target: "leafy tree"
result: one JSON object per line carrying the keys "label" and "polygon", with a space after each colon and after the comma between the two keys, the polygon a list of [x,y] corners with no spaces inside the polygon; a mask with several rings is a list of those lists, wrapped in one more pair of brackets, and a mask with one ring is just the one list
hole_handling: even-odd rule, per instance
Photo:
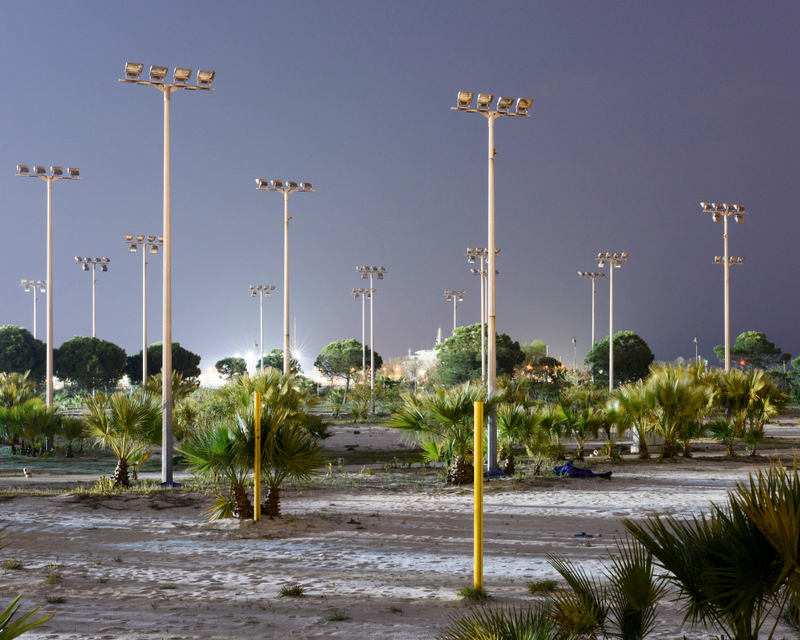
{"label": "leafy tree", "polygon": [[43,342],[34,338],[28,330],[12,325],[0,326],[0,372],[7,373],[24,373],[29,370],[33,379],[39,381],[43,380],[46,374],[46,348]]}
{"label": "leafy tree", "polygon": [[216,371],[227,380],[229,380],[237,375],[243,375],[247,373],[247,366],[245,360],[240,357],[226,357],[216,362],[215,367]]}
{"label": "leafy tree", "polygon": [[[649,366],[654,360],[654,355],[645,341],[632,331],[622,331],[614,335],[614,382],[615,386],[645,378],[649,372]],[[595,344],[585,358],[585,364],[591,368],[595,381],[599,383],[608,383],[609,365],[609,340],[607,336]]]}
{"label": "leafy tree", "polygon": [[94,338],[76,336],[64,343],[54,352],[54,367],[55,373],[59,378],[68,380],[90,393],[97,389],[114,389],[124,374],[126,355],[124,349],[110,342]]}
{"label": "leafy tree", "polygon": [[[480,379],[481,373],[480,350],[481,340],[480,331],[482,326],[478,323],[470,326],[456,328],[453,335],[442,343],[436,346],[437,356],[437,372],[444,386],[454,386],[466,382]],[[507,334],[496,334],[496,352],[497,374],[513,376],[514,368],[525,360],[525,355],[518,342],[513,341]]]}
{"label": "leafy tree", "polygon": [[[768,369],[779,365],[786,360],[781,358],[782,350],[776,347],[773,343],[768,341],[764,333],[753,331],[748,331],[739,335],[732,346],[730,352],[732,361],[745,361],[744,369]],[[724,346],[715,346],[714,352],[721,362],[725,362],[725,351]]]}
{"label": "leafy tree", "polygon": [[547,356],[547,347],[544,341],[536,339],[529,343],[524,343],[520,346],[525,356],[525,362],[536,363],[539,359]]}
{"label": "leafy tree", "polygon": [[[263,359],[263,368],[271,367],[283,372],[283,349],[275,348],[270,351]],[[289,357],[290,373],[298,373],[303,372],[297,359],[290,353]],[[256,369],[259,370],[262,368],[260,363],[256,363]]]}
{"label": "leafy tree", "polygon": [[[198,378],[202,372],[198,366],[202,357],[180,346],[178,342],[172,342],[172,364],[173,372],[181,373],[184,379],[190,379]],[[147,353],[148,377],[161,372],[163,357],[163,342],[156,342],[147,347]],[[125,372],[132,384],[139,384],[142,378],[142,350],[137,354],[128,356],[125,366]]]}
{"label": "leafy tree", "polygon": [[[354,372],[362,368],[362,344],[353,338],[330,343],[324,348],[315,361],[314,366],[327,378],[332,381],[336,378],[343,378],[346,383],[345,392],[349,391],[349,386]],[[376,370],[381,368],[383,361],[377,351],[374,355],[374,363]],[[365,350],[366,356],[366,362],[369,363],[371,351],[368,345]]]}

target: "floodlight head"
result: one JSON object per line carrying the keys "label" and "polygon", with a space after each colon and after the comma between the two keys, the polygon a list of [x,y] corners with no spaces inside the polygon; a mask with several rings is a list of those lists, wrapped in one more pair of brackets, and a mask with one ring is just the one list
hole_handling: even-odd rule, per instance
{"label": "floodlight head", "polygon": [[377,279],[380,280],[384,279],[383,278],[383,273],[379,272],[377,275]]}
{"label": "floodlight head", "polygon": [[474,92],[459,92],[458,94],[457,101],[458,107],[464,108],[468,108],[472,101],[474,96]]}
{"label": "floodlight head", "polygon": [[467,251],[469,253],[473,253],[475,252],[475,248],[469,248],[468,246]]}
{"label": "floodlight head", "polygon": [[158,246],[156,245],[151,245],[150,249],[150,253],[153,254],[157,254],[159,253]]}
{"label": "floodlight head", "polygon": [[705,212],[711,208],[711,203],[704,202],[700,202],[701,206]]}
{"label": "floodlight head", "polygon": [[37,175],[43,175],[47,172],[44,166],[34,166],[33,172]]}
{"label": "floodlight head", "polygon": [[482,93],[478,95],[477,105],[479,109],[488,109],[491,105],[494,99],[494,94],[484,94]]}
{"label": "floodlight head", "polygon": [[381,266],[380,267],[380,271],[384,272],[386,271],[385,267]]}
{"label": "floodlight head", "polygon": [[495,255],[499,255],[499,254],[501,250],[500,248],[495,248]]}
{"label": "floodlight head", "polygon": [[510,98],[501,97],[498,101],[498,105],[497,106],[498,110],[506,111],[513,105],[514,99]]}
{"label": "floodlight head", "polygon": [[168,72],[168,67],[151,66],[150,71],[150,79],[153,81],[159,81],[163,80],[166,76]]}
{"label": "floodlight head", "polygon": [[734,205],[735,210],[738,212],[743,214],[746,213],[745,208],[743,205]]}
{"label": "floodlight head", "polygon": [[269,181],[265,179],[256,179],[257,188],[261,189],[265,189],[269,187]]}
{"label": "floodlight head", "polygon": [[156,240],[156,236],[150,235],[147,236],[147,241],[149,242],[153,242]]}
{"label": "floodlight head", "polygon": [[528,111],[533,101],[532,99],[519,98],[517,102],[516,110],[518,114],[519,113],[527,114]]}
{"label": "floodlight head", "polygon": [[628,255],[630,255],[626,252],[623,252],[622,255],[622,259],[627,259]]}
{"label": "floodlight head", "polygon": [[736,223],[744,223],[745,219],[743,215],[739,213],[736,213],[734,217]]}
{"label": "floodlight head", "polygon": [[192,73],[191,69],[181,68],[175,68],[173,74],[173,78],[175,82],[186,83],[190,78]]}
{"label": "floodlight head", "polygon": [[621,268],[621,263],[619,262],[615,262],[613,266],[615,268]]}
{"label": "floodlight head", "polygon": [[271,186],[274,188],[282,188],[284,183],[280,180],[271,180]]}
{"label": "floodlight head", "polygon": [[82,257],[77,257],[76,255],[75,259],[76,263],[80,263],[84,260],[83,259]]}
{"label": "floodlight head", "polygon": [[306,190],[312,190],[312,184],[309,182],[301,182],[300,184],[300,188]]}
{"label": "floodlight head", "polygon": [[97,263],[103,262],[102,261],[103,259],[101,258],[94,258],[94,262]]}
{"label": "floodlight head", "polygon": [[474,275],[478,275],[479,273],[479,271],[478,270],[473,268],[472,270],[471,268],[471,273]]}
{"label": "floodlight head", "polygon": [[252,291],[251,293],[251,297],[258,297],[258,295],[256,291]]}
{"label": "floodlight head", "polygon": [[370,269],[373,271],[378,271],[378,267],[376,266],[372,266]]}
{"label": "floodlight head", "polygon": [[598,266],[599,268],[603,268],[605,265],[605,263],[602,259],[600,262],[599,260]]}
{"label": "floodlight head", "polygon": [[270,290],[274,290],[275,288],[274,284],[273,286],[268,287],[270,288]]}
{"label": "floodlight head", "polygon": [[83,263],[82,265],[82,269],[85,271],[89,271],[89,265],[87,263]]}
{"label": "floodlight head", "polygon": [[199,85],[205,86],[209,86],[215,77],[215,72],[206,70],[199,70],[197,74],[197,81]]}
{"label": "floodlight head", "polygon": [[158,241],[159,243],[163,243],[164,241],[164,237],[161,235],[158,236]]}
{"label": "floodlight head", "polygon": [[145,237],[144,235],[137,235],[136,237],[138,242],[143,242]]}
{"label": "floodlight head", "polygon": [[54,176],[62,176],[63,174],[63,169],[64,168],[60,167],[51,166],[51,174]]}
{"label": "floodlight head", "polygon": [[17,165],[16,169],[18,174],[22,174],[25,175],[29,174],[29,166],[27,165]]}
{"label": "floodlight head", "polygon": [[297,182],[293,181],[285,181],[285,184],[287,188],[292,189],[297,189]]}
{"label": "floodlight head", "polygon": [[468,258],[468,263],[473,264],[475,263],[476,259],[477,258],[473,255],[470,255]]}
{"label": "floodlight head", "polygon": [[104,265],[101,265],[101,271],[106,272],[108,271],[108,268],[106,264],[102,264]]}
{"label": "floodlight head", "polygon": [[125,241],[130,241],[133,239],[133,235],[131,234],[126,234],[125,237]]}
{"label": "floodlight head", "polygon": [[137,79],[143,71],[144,65],[140,63],[135,63],[127,62],[125,66],[125,73],[127,78]]}
{"label": "floodlight head", "polygon": [[715,264],[718,264],[722,262],[722,257],[720,256],[715,256],[714,261]]}
{"label": "floodlight head", "polygon": [[251,291],[255,289],[255,286],[254,285],[250,285],[249,288]]}
{"label": "floodlight head", "polygon": [[71,167],[69,168],[68,169],[68,173],[70,177],[76,178],[80,176],[80,172],[79,168]]}
{"label": "floodlight head", "polygon": [[605,258],[606,256],[606,254],[604,253],[598,253],[598,260],[601,260]]}
{"label": "floodlight head", "polygon": [[137,245],[135,244],[130,244],[129,248],[129,252],[134,253],[138,252],[137,251]]}
{"label": "floodlight head", "polygon": [[30,287],[26,285],[24,288],[25,293],[26,292],[30,292]]}
{"label": "floodlight head", "polygon": [[720,214],[715,212],[713,213],[712,214],[712,218],[713,222],[718,223],[724,222],[723,221],[723,216]]}
{"label": "floodlight head", "polygon": [[363,272],[362,275],[362,279],[368,279],[368,276],[366,272]]}

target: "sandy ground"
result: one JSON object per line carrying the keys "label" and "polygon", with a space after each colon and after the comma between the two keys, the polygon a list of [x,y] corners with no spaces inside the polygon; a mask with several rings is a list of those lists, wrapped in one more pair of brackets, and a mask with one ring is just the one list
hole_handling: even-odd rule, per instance
{"label": "sandy ground", "polygon": [[[229,520],[206,524],[201,515],[209,496],[177,492],[107,497],[68,495],[34,497],[0,497],[0,526],[5,526],[11,545],[0,552],[0,561],[21,560],[22,569],[0,571],[0,604],[23,592],[27,606],[42,604],[48,596],[62,596],[65,602],[43,606],[55,618],[24,637],[34,639],[354,638],[361,639],[431,639],[441,631],[450,616],[470,610],[454,591],[472,581],[472,489],[444,487],[430,471],[426,486],[410,486],[408,470],[360,474],[346,470],[324,487],[284,492],[283,518],[255,523]],[[698,459],[616,467],[612,481],[555,479],[535,485],[508,481],[488,483],[485,498],[485,586],[494,603],[525,605],[535,600],[525,589],[529,581],[557,576],[547,563],[547,554],[561,554],[594,571],[623,532],[620,517],[640,519],[658,512],[682,516],[700,513],[712,501],[723,502],[729,490],[759,464]],[[666,603],[654,638],[711,638],[703,630],[679,629],[679,617],[674,603]],[[333,452],[357,444],[364,448],[392,434],[353,434],[348,426],[331,441]],[[281,586],[302,585],[306,595],[299,598],[278,598]],[[796,437],[800,432],[788,424],[772,434]],[[1,478],[0,487],[38,479]],[[46,584],[46,576],[56,571],[62,576],[59,584]],[[327,620],[336,611],[350,618],[343,621]],[[592,538],[575,538],[582,531]]]}

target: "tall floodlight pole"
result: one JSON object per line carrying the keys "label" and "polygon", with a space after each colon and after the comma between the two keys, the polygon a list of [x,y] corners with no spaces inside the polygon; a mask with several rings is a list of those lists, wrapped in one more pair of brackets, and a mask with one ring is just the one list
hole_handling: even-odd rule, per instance
{"label": "tall floodlight pole", "polygon": [[613,391],[614,379],[614,363],[613,340],[613,276],[615,268],[620,268],[623,261],[626,261],[629,254],[625,253],[599,253],[598,258],[599,262],[598,267],[603,268],[607,262],[609,265],[609,294],[610,298],[609,327],[609,391]]}
{"label": "tall floodlight pole", "polygon": [[275,286],[263,285],[250,285],[249,289],[251,293],[251,297],[259,297],[260,307],[260,352],[259,369],[263,371],[264,365],[264,341],[263,318],[263,300],[266,295],[267,298],[271,297],[271,293],[275,288]]}
{"label": "tall floodlight pole", "polygon": [[96,338],[96,277],[96,268],[99,264],[102,272],[108,272],[108,266],[111,262],[109,258],[89,258],[75,257],[75,262],[81,266],[83,271],[88,271],[91,265],[92,277],[92,337]]}
{"label": "tall floodlight pole", "polygon": [[[487,118],[489,130],[488,151],[488,275],[488,368],[487,389],[490,394],[496,390],[496,328],[495,253],[495,184],[494,157],[497,152],[494,146],[494,121],[500,116],[516,116],[529,117],[528,110],[532,103],[532,99],[519,98],[516,102],[516,112],[508,111],[514,105],[514,98],[499,97],[496,111],[491,110],[494,94],[479,94],[477,100],[477,108],[471,108],[474,92],[458,92],[457,106],[451,109],[467,112],[479,113]],[[498,470],[496,415],[493,411],[489,417],[489,436],[487,440],[487,458],[489,470]]]}
{"label": "tall floodlight pole", "polygon": [[37,337],[37,292],[45,292],[47,287],[47,281],[37,280],[30,280],[22,279],[21,284],[25,292],[33,291],[33,336],[35,340]]}
{"label": "tall floodlight pole", "polygon": [[360,298],[362,303],[362,376],[366,376],[366,360],[365,355],[366,351],[365,330],[365,299],[371,299],[373,289],[369,288],[354,288],[352,292],[356,300]]}
{"label": "tall floodlight pole", "polygon": [[724,264],[724,313],[725,347],[725,373],[730,374],[730,340],[729,285],[730,281],[729,268],[730,264],[742,264],[744,259],[736,257],[731,259],[728,252],[728,217],[733,214],[736,223],[744,223],[744,217],[747,213],[743,205],[700,202],[704,213],[712,213],[712,220],[717,223],[724,222],[724,257],[716,256],[714,264]]}
{"label": "tall floodlight pole", "polygon": [[454,319],[453,332],[454,334],[457,327],[457,302],[463,301],[463,296],[466,295],[466,291],[449,290],[445,290],[444,295],[447,301],[453,300],[453,309]]}
{"label": "tall floodlight pole", "polygon": [[148,345],[147,342],[147,281],[146,277],[147,255],[148,246],[151,254],[158,254],[160,246],[163,246],[164,236],[140,235],[135,236],[126,233],[124,242],[129,245],[129,253],[137,253],[137,247],[142,246],[143,301],[142,315],[143,321],[142,380],[142,385],[146,384],[148,375],[147,354]]}
{"label": "tall floodlight pole", "polygon": [[370,358],[370,378],[371,400],[371,412],[375,413],[374,384],[375,371],[374,360],[375,351],[374,338],[374,309],[373,305],[375,289],[373,285],[374,281],[373,279],[376,275],[378,280],[382,280],[386,271],[385,267],[381,266],[357,266],[356,271],[361,273],[362,279],[369,279],[370,303],[370,347],[371,351]]}
{"label": "tall floodlight pole", "polygon": [[591,326],[591,343],[593,347],[595,343],[595,289],[596,291],[595,282],[596,279],[605,278],[605,273],[579,271],[579,277],[584,278],[590,278],[592,281],[592,303]]}
{"label": "tall floodlight pole", "polygon": [[[466,256],[469,264],[475,264],[476,258],[480,258],[480,269],[471,268],[471,274],[480,276],[481,296],[481,314],[480,318],[481,330],[481,365],[482,371],[481,378],[482,384],[486,383],[486,335],[485,327],[487,312],[485,297],[486,283],[488,272],[484,267],[484,260],[488,255],[486,248],[477,248],[467,248]],[[495,255],[499,254],[501,248],[495,248]],[[499,271],[495,270],[495,275],[499,275]]]}
{"label": "tall floodlight pole", "polygon": [[289,222],[291,218],[288,213],[288,203],[289,195],[296,192],[314,192],[311,183],[305,182],[298,183],[291,181],[256,179],[257,190],[263,190],[276,191],[282,193],[284,197],[284,346],[284,375],[288,375],[290,371],[290,331],[289,308]]}
{"label": "tall floodlight pole", "polygon": [[162,92],[164,98],[163,236],[164,240],[163,297],[162,419],[162,486],[177,486],[173,481],[173,473],[172,384],[172,344],[171,211],[170,119],[170,102],[172,93],[181,89],[215,91],[209,86],[215,77],[215,71],[199,70],[196,77],[197,85],[187,85],[193,71],[185,68],[174,68],[172,84],[164,81],[169,71],[167,67],[151,66],[148,81],[138,79],[144,68],[144,64],[127,62],[125,68],[126,77],[118,81],[122,82],[153,86]]}
{"label": "tall floodlight pole", "polygon": [[79,168],[68,168],[65,176],[62,167],[51,166],[50,176],[46,174],[45,166],[34,166],[32,174],[28,165],[17,165],[16,177],[33,177],[43,179],[47,185],[47,270],[46,279],[47,287],[46,306],[47,310],[46,384],[46,406],[53,407],[53,306],[52,283],[52,183],[58,179],[81,180]]}

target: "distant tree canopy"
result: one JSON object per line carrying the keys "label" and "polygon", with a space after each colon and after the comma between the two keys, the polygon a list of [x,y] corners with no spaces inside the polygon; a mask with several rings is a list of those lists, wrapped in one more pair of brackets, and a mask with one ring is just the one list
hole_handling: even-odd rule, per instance
{"label": "distant tree canopy", "polygon": [[[788,354],[783,354],[781,349],[777,348],[773,343],[768,341],[764,333],[753,331],[748,331],[739,335],[730,349],[731,361],[736,362],[745,361],[744,369],[769,369],[777,366],[788,359]],[[721,362],[725,362],[725,351],[724,346],[714,346],[714,352]]]}
{"label": "distant tree canopy", "polygon": [[243,375],[247,373],[247,368],[246,361],[240,357],[226,357],[216,362],[215,367],[216,371],[227,380],[229,380],[235,376],[239,375]]}
{"label": "distant tree canopy", "polygon": [[[264,355],[263,362],[263,367],[266,368],[271,367],[283,372],[283,360],[284,354],[283,349],[276,348],[271,350],[268,354]],[[290,353],[289,356],[289,364],[291,372],[296,373],[303,372],[297,359]],[[261,363],[256,363],[256,369],[261,370]]]}
{"label": "distant tree canopy", "polygon": [[[346,383],[346,392],[349,388],[349,383],[355,371],[360,371],[362,367],[362,343],[354,339],[347,339],[330,343],[324,348],[315,361],[314,366],[326,377],[332,381],[335,378],[343,378]],[[375,351],[374,358],[375,371],[381,368],[383,361],[380,355]],[[366,350],[366,363],[369,368],[371,351],[367,345]]]}
{"label": "distant tree canopy", "polygon": [[[172,364],[173,372],[181,373],[184,379],[197,379],[202,372],[198,366],[202,357],[180,346],[178,342],[172,342]],[[157,342],[148,346],[147,351],[148,376],[156,375],[161,372],[163,355],[163,342]],[[125,372],[132,384],[141,384],[142,376],[142,349],[136,354],[128,356],[125,365]]]}
{"label": "distant tree canopy", "polygon": [[89,393],[98,390],[114,390],[125,373],[126,355],[124,349],[110,342],[94,338],[76,336],[61,345],[54,353],[54,374],[62,380],[67,380]]}
{"label": "distant tree canopy", "polygon": [[[452,336],[440,344],[436,345],[437,357],[437,372],[444,386],[453,386],[472,380],[479,380],[481,375],[481,327],[479,323],[469,326],[456,328]],[[512,376],[516,367],[524,362],[525,355],[520,345],[505,334],[498,334],[496,338],[496,352],[497,374]]]}
{"label": "distant tree canopy", "polygon": [[[654,360],[654,355],[645,341],[632,331],[622,331],[614,335],[614,382],[615,386],[645,378],[649,373],[649,366]],[[607,336],[595,344],[585,358],[585,364],[590,367],[596,383],[607,383],[609,379],[609,340]]]}
{"label": "distant tree canopy", "polygon": [[529,343],[522,343],[521,348],[525,356],[525,364],[534,364],[538,363],[539,359],[547,356],[547,345],[541,340],[536,339]]}
{"label": "distant tree canopy", "polygon": [[46,347],[44,343],[36,338],[26,329],[12,325],[0,326],[0,372],[7,373],[24,373],[30,370],[30,378],[37,381],[43,381],[46,375]]}

